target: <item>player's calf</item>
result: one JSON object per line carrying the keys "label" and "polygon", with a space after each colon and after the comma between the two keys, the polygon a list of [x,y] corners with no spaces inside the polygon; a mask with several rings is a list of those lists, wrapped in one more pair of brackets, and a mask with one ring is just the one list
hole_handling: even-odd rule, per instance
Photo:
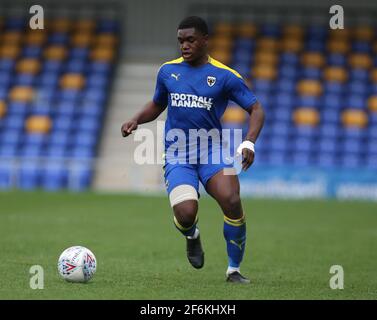
{"label": "player's calf", "polygon": [[187,257],[190,263],[193,267],[198,269],[203,267],[204,263],[204,254],[201,243],[199,232],[197,225],[198,218],[197,214],[198,208],[198,202],[197,191],[191,185],[181,185],[172,190],[169,196],[174,213],[174,223],[176,227],[186,238],[186,245]]}

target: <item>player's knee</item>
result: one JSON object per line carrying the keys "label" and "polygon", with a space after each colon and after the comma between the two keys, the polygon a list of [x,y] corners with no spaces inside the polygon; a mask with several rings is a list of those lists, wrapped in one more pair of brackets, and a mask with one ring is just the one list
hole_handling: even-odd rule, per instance
{"label": "player's knee", "polygon": [[227,195],[226,195],[223,200],[223,207],[227,208],[225,209],[226,213],[230,218],[235,219],[239,218],[242,214],[241,206],[241,202],[240,195],[237,193],[231,193]]}
{"label": "player's knee", "polygon": [[175,217],[180,225],[185,228],[187,228],[191,226],[195,223],[197,214],[197,201],[188,200],[178,204],[173,207]]}

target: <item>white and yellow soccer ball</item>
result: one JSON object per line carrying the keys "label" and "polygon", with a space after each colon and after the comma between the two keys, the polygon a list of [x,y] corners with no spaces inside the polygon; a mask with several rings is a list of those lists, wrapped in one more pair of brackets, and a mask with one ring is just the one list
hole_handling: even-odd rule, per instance
{"label": "white and yellow soccer ball", "polygon": [[95,256],[92,251],[85,247],[81,246],[72,246],[63,251],[58,260],[58,271],[61,277],[67,281],[72,282],[86,282],[90,280],[94,275],[96,271],[97,266],[97,262]]}

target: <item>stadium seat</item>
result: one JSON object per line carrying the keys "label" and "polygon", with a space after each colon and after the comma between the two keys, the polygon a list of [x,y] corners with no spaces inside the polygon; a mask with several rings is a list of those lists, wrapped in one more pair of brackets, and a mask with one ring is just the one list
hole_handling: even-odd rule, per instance
{"label": "stadium seat", "polygon": [[320,116],[318,112],[315,108],[306,107],[302,107],[295,110],[293,114],[293,121],[297,124],[295,125],[315,126],[319,123],[320,119]]}
{"label": "stadium seat", "polygon": [[18,102],[31,102],[34,97],[34,91],[32,87],[28,86],[16,86],[12,88],[9,93],[9,98],[11,101]]}
{"label": "stadium seat", "polygon": [[30,116],[27,120],[25,124],[25,127],[28,132],[33,133],[37,133],[46,134],[50,129],[52,125],[51,119],[49,117],[43,116]]}
{"label": "stadium seat", "polygon": [[50,191],[54,191],[66,188],[67,184],[68,176],[68,169],[65,163],[51,160],[45,164],[41,172],[41,185],[43,189]]}
{"label": "stadium seat", "polygon": [[345,127],[353,127],[362,128],[366,126],[368,122],[368,118],[366,113],[362,110],[354,109],[347,109],[342,112],[342,117],[341,115],[342,122]]}

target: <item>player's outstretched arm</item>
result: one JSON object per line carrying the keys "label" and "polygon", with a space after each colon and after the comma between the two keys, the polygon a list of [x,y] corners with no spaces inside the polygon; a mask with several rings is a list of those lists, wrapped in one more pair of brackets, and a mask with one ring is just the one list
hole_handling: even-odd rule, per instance
{"label": "player's outstretched arm", "polygon": [[123,137],[126,137],[132,133],[132,131],[136,130],[139,124],[141,124],[149,122],[154,120],[165,110],[166,106],[163,107],[159,105],[152,101],[149,101],[144,107],[142,111],[138,113],[135,117],[128,121],[123,124],[121,128],[121,132]]}
{"label": "player's outstretched arm", "polygon": [[[246,135],[245,140],[251,141],[254,145],[262,129],[264,122],[264,111],[260,103],[256,101],[256,103],[252,105],[249,109],[250,118],[249,123],[249,129]],[[242,150],[243,160],[242,167],[245,172],[251,165],[254,161],[254,151],[249,149],[245,148]]]}

